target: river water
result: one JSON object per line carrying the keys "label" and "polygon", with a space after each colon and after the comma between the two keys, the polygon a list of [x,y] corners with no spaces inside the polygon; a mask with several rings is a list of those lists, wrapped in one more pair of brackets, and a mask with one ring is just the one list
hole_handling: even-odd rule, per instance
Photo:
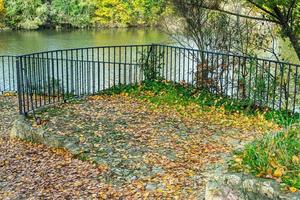
{"label": "river water", "polygon": [[168,36],[164,33],[156,29],[127,29],[115,29],[93,30],[74,30],[66,31],[68,30],[59,31],[53,30],[31,31],[16,31],[0,32],[0,55],[15,55],[50,50],[93,46],[114,45],[139,44],[160,43],[168,42]]}

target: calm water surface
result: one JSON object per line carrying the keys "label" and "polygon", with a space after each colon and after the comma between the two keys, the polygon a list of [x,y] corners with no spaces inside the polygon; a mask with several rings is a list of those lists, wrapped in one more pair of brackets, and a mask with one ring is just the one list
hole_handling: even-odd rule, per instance
{"label": "calm water surface", "polygon": [[141,44],[158,43],[164,43],[169,41],[168,36],[162,32],[158,30],[152,29],[107,29],[103,30],[86,30],[58,31],[54,30],[32,31],[16,31],[0,32],[0,55],[13,55],[29,53],[41,51],[60,49],[95,46],[112,45]]}

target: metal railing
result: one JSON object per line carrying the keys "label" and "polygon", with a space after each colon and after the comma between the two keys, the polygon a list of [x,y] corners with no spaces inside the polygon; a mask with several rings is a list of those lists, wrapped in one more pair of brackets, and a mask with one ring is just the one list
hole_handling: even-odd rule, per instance
{"label": "metal railing", "polygon": [[20,56],[17,59],[17,63],[19,82],[19,95],[20,113],[25,114],[38,108],[58,102],[62,102],[75,97],[81,97],[94,94],[111,87],[123,84],[131,84],[139,82],[143,79],[139,63],[143,52],[150,51],[152,45],[133,45],[129,46],[111,46],[61,50],[37,53]]}
{"label": "metal railing", "polygon": [[176,82],[183,81],[193,84],[193,86],[206,89],[215,94],[239,100],[247,100],[252,104],[259,107],[264,107],[291,113],[299,112],[300,99],[299,90],[300,85],[299,80],[299,65],[258,58],[254,57],[207,51],[201,51],[193,49],[183,48],[163,45],[162,47],[166,53],[166,60],[165,71],[162,76],[168,79]]}
{"label": "metal railing", "polygon": [[16,65],[15,66],[16,61],[15,56],[0,56],[0,93],[9,92],[16,92],[17,90]]}
{"label": "metal railing", "polygon": [[25,114],[36,109],[58,102],[63,102],[71,98],[87,96],[118,85],[138,83],[149,78],[149,71],[163,79],[175,82],[185,82],[195,87],[207,90],[214,94],[238,100],[247,100],[251,104],[260,107],[264,107],[291,113],[299,112],[300,99],[299,90],[299,65],[252,57],[224,53],[212,52],[166,45],[153,44],[147,45],[109,46],[61,50],[36,53],[18,56],[16,60],[16,66],[18,78],[18,86],[20,113]]}

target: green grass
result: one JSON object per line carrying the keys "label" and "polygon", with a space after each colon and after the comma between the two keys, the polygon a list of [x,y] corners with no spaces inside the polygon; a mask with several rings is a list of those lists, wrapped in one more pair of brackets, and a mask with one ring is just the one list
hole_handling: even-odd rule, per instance
{"label": "green grass", "polygon": [[204,90],[198,90],[188,85],[162,81],[146,81],[141,84],[137,85],[123,85],[114,87],[104,91],[99,94],[110,95],[123,93],[127,93],[133,95],[139,98],[146,99],[155,104],[160,105],[164,104],[171,105],[187,105],[191,103],[195,103],[204,107],[223,107],[228,114],[236,112],[243,113],[247,115],[252,115],[263,114],[267,120],[271,120],[283,127],[287,127],[295,123],[300,119],[299,115],[294,115],[281,111],[277,111],[269,109],[261,109],[254,105],[252,101],[246,100],[237,100],[223,97],[216,95]]}
{"label": "green grass", "polygon": [[256,140],[250,144],[246,146],[244,150],[240,152],[235,152],[235,158],[232,162],[231,168],[236,171],[240,171],[252,174],[256,176],[268,178],[272,178],[276,179],[280,182],[285,186],[293,187],[299,189],[300,189],[300,124],[292,126],[288,131],[281,132],[275,135],[269,134],[265,136],[262,140]]}

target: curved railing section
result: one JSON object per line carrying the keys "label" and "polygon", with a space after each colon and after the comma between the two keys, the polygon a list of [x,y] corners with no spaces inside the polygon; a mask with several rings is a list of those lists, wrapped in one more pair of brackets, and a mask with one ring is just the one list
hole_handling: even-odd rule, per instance
{"label": "curved railing section", "polygon": [[16,64],[16,57],[14,56],[10,56],[6,55],[8,56],[0,56],[0,93],[11,92],[16,92],[17,90],[17,83]]}
{"label": "curved railing section", "polygon": [[159,78],[175,82],[185,82],[194,87],[204,89],[218,95],[240,100],[245,100],[257,107],[266,107],[291,113],[299,112],[300,101],[299,88],[299,65],[252,57],[207,51],[157,44],[145,45],[107,46],[50,51],[17,56],[16,65],[20,111],[21,115],[54,103],[63,102],[71,98],[91,95],[114,86],[137,83],[150,78]]}

